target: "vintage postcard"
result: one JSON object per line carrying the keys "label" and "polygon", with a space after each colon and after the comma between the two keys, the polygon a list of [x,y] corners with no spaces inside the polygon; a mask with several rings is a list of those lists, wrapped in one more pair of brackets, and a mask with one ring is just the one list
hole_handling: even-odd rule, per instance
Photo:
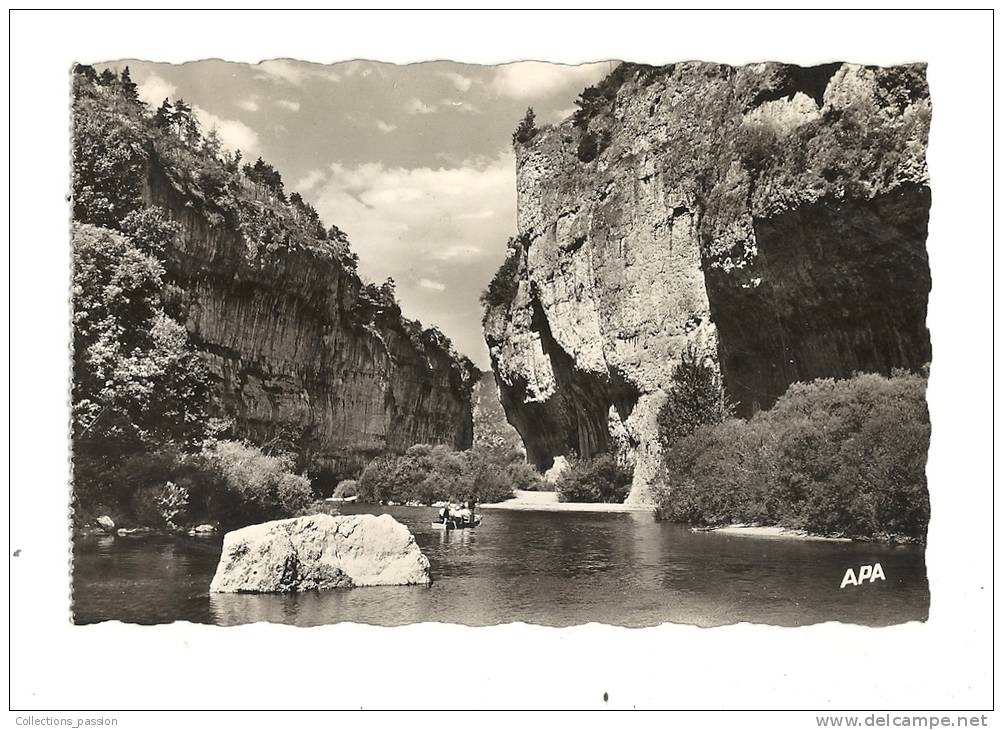
{"label": "vintage postcard", "polygon": [[[428,726],[456,719],[504,730],[512,720],[476,710],[675,710],[680,727],[743,725],[751,727],[986,728],[992,712],[995,503],[993,497],[992,15],[985,11],[174,11],[14,10],[10,13],[9,504],[10,709],[12,726],[175,728],[188,710],[194,727],[327,726],[332,717],[259,713],[405,709],[352,722]],[[577,730],[610,726],[610,719],[585,713],[571,720]],[[526,728],[563,725],[565,718],[525,717]],[[638,713],[629,722],[662,729],[666,718]]]}
{"label": "vintage postcard", "polygon": [[592,621],[634,628],[672,622],[711,626],[741,622],[796,626],[831,621],[880,626],[927,619],[930,600],[924,553],[930,507],[925,470],[931,429],[925,395],[931,349],[926,317],[931,278],[925,243],[932,190],[925,157],[932,105],[924,64],[894,65],[682,62],[661,66],[615,60],[574,66],[527,62],[491,67],[445,62],[400,65],[363,61],[324,65],[282,59],[250,64],[203,61],[174,65],[125,60],[76,65],[72,70],[73,438],[73,621],[330,624],[340,622],[576,625]]}

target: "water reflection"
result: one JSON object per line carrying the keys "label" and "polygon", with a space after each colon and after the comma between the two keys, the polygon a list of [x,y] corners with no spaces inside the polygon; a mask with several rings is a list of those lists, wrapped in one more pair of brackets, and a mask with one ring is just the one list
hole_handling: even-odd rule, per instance
{"label": "water reflection", "polygon": [[[423,621],[442,621],[480,625],[519,621],[559,626],[594,621],[641,627],[671,621],[711,625],[741,621],[794,625],[834,620],[880,625],[927,618],[929,599],[923,549],[907,546],[767,540],[690,531],[684,527],[656,522],[647,514],[486,512],[483,524],[475,530],[442,531],[432,528],[435,510],[420,508],[380,508],[408,526],[431,563],[434,583],[429,587],[382,587],[282,595],[210,595],[207,590],[219,556],[221,538],[79,538],[75,546],[74,615],[82,623],[112,619],[148,623],[180,619],[228,625],[259,621],[314,625],[345,621],[392,625]],[[841,590],[838,585],[846,568],[880,561],[888,580]],[[367,508],[351,506],[344,512],[364,512]]]}

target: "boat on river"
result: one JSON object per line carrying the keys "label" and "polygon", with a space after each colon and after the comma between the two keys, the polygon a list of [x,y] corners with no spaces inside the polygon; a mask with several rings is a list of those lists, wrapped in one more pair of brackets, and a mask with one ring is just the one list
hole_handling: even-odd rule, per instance
{"label": "boat on river", "polygon": [[333,497],[326,498],[326,502],[343,503],[355,503],[358,499],[358,495],[355,495],[347,497]]}
{"label": "boat on river", "polygon": [[458,529],[473,529],[480,525],[481,521],[481,515],[475,515],[472,520],[468,521],[452,518],[446,521],[439,520],[432,523],[433,529],[453,530]]}

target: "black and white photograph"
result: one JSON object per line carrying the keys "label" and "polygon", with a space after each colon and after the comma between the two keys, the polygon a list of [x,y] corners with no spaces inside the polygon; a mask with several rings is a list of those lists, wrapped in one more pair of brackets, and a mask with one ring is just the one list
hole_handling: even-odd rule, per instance
{"label": "black and white photograph", "polygon": [[680,63],[658,67],[616,60],[576,66],[528,62],[495,67],[357,62],[327,66],[275,59],[251,66],[209,61],[172,66],[122,61],[73,69],[73,620],[331,623],[353,621],[389,625],[418,622],[652,625],[668,621],[709,625],[746,621],[794,626],[831,619],[879,626],[926,618],[929,602],[923,547],[931,509],[924,472],[931,429],[924,395],[932,351],[925,319],[931,280],[925,244],[931,191],[925,156],[932,107],[923,64],[898,66]]}
{"label": "black and white photograph", "polygon": [[[932,227],[943,187],[930,142],[942,109],[933,56],[862,54],[857,46],[811,60],[783,49],[738,60],[727,52],[607,54],[602,43],[566,57],[513,54],[495,64],[460,54],[328,53],[326,63],[292,43],[248,57],[198,52],[165,58],[132,43],[127,54],[76,52],[54,84],[65,105],[66,190],[48,214],[66,221],[51,275],[65,275],[64,342],[64,422],[49,424],[67,454],[62,513],[32,516],[66,526],[65,619],[72,632],[122,631],[125,636],[188,628],[185,648],[271,628],[320,648],[327,629],[362,638],[375,628],[454,627],[406,659],[452,675],[466,661],[483,661],[478,636],[513,625],[544,631],[698,629],[708,635],[752,626],[790,633],[824,625],[878,639],[907,628],[920,637],[942,597],[931,524],[954,524],[954,501],[978,490],[968,508],[990,518],[991,483],[939,481],[929,464],[938,432],[953,430],[927,396],[970,383],[950,365],[958,351],[941,345],[931,313],[945,251],[989,264],[991,245]],[[429,706],[456,707],[449,692],[430,689]],[[128,655],[129,645],[104,640],[108,658]],[[988,601],[993,577],[985,574],[977,590]],[[589,697],[608,708],[609,690]]]}

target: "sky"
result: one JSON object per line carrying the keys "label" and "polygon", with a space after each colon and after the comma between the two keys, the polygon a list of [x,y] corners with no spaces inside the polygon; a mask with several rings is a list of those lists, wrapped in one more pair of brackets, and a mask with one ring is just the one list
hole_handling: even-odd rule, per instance
{"label": "sky", "polygon": [[485,370],[490,364],[481,332],[479,296],[504,258],[508,238],[516,233],[515,174],[511,135],[528,106],[533,106],[539,126],[571,115],[578,92],[605,76],[613,66],[606,61],[574,67],[532,62],[482,67],[441,61],[402,66],[357,60],[328,66],[276,59],[253,65],[210,60],[178,65],[126,60],[97,65],[119,69],[127,65],[144,101],[156,108],[165,98],[183,98],[195,108],[204,128],[216,128],[226,146],[252,160],[260,155],[280,171],[288,193],[297,191],[316,207],[326,225],[336,224],[349,235],[362,278],[379,283],[393,276],[404,315],[441,329],[460,351]]}

